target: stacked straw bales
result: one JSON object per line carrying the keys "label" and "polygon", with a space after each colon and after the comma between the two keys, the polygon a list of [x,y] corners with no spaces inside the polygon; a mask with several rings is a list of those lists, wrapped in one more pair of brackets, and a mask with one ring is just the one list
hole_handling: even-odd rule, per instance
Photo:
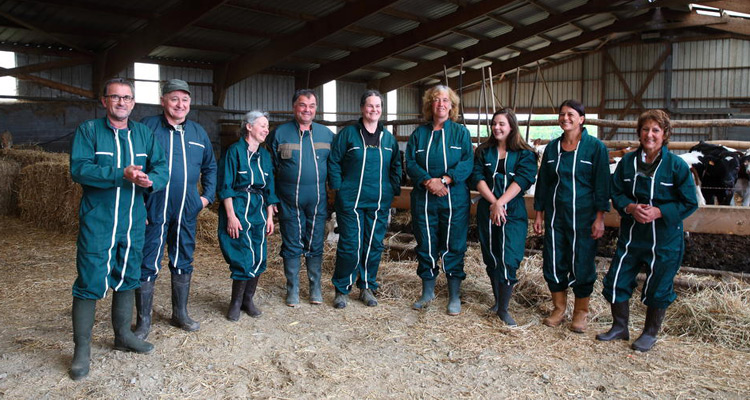
{"label": "stacked straw bales", "polygon": [[28,165],[22,169],[19,179],[19,207],[22,220],[31,222],[40,227],[54,229],[65,232],[75,232],[78,228],[78,212],[82,191],[81,186],[73,182],[70,175],[68,162],[45,161]]}
{"label": "stacked straw bales", "polygon": [[21,164],[15,161],[6,159],[0,159],[0,215],[13,215],[17,213],[17,191],[14,184],[17,180],[21,169]]}
{"label": "stacked straw bales", "polygon": [[198,242],[203,242],[212,245],[218,245],[218,214],[207,207],[200,212],[197,218],[195,240]]}

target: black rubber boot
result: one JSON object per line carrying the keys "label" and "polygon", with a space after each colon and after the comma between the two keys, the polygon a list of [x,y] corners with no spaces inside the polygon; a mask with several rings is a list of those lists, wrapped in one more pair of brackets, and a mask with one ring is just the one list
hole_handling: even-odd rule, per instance
{"label": "black rubber boot", "polygon": [[134,290],[118,291],[113,293],[111,317],[115,336],[114,345],[114,349],[122,351],[128,351],[143,354],[148,354],[154,351],[154,345],[138,338],[134,334],[131,330],[131,326],[134,300]]}
{"label": "black rubber boot", "polygon": [[73,297],[72,314],[73,336],[75,346],[74,350],[74,354],[70,371],[70,376],[72,380],[79,380],[87,376],[89,372],[90,362],[91,334],[94,323],[95,316],[96,300],[81,299]]}
{"label": "black rubber boot", "polygon": [[191,274],[186,273],[182,274],[172,273],[171,276],[172,298],[172,316],[170,322],[172,325],[189,332],[197,331],[200,327],[200,323],[190,318],[188,314],[187,306],[190,288]]}
{"label": "black rubber boot", "polygon": [[254,301],[254,297],[259,279],[259,276],[256,276],[248,281],[245,289],[242,303],[241,310],[245,311],[249,316],[255,318],[259,317],[263,312],[255,306]]}
{"label": "black rubber boot", "polygon": [[461,308],[460,294],[460,290],[461,280],[454,278],[448,278],[448,283],[449,301],[447,307],[447,311],[448,315],[454,316],[460,314]]}
{"label": "black rubber boot", "polygon": [[497,312],[498,317],[509,326],[516,326],[517,324],[508,311],[509,303],[512,296],[513,285],[507,284],[502,284],[498,282],[498,302],[499,304]]}
{"label": "black rubber boot", "polygon": [[647,310],[645,324],[643,331],[639,338],[634,341],[631,346],[632,349],[643,352],[649,351],[654,345],[656,343],[658,334],[666,312],[666,308],[657,308],[648,306]]}
{"label": "black rubber boot", "polygon": [[141,287],[135,290],[135,300],[137,316],[136,319],[136,325],[134,333],[137,338],[144,340],[148,337],[150,330],[153,299],[153,294],[155,281],[146,281],[141,283]]}
{"label": "black rubber boot", "polygon": [[493,313],[497,313],[500,305],[500,297],[499,288],[500,284],[498,280],[491,278],[490,279],[490,280],[492,288],[494,300],[494,304],[489,310],[489,312]]}
{"label": "black rubber boot", "polygon": [[284,258],[284,271],[286,279],[286,302],[287,306],[293,307],[299,304],[299,281],[300,261],[300,257],[294,257],[292,258]]}
{"label": "black rubber boot", "polygon": [[231,321],[238,321],[240,316],[241,308],[244,295],[248,281],[246,280],[232,280],[232,291],[229,309],[227,313],[226,318]]}
{"label": "black rubber boot", "polygon": [[412,306],[413,309],[417,310],[425,308],[435,297],[434,291],[435,285],[435,280],[428,280],[422,279],[422,295]]}
{"label": "black rubber boot", "polygon": [[629,330],[628,326],[629,320],[629,300],[617,303],[611,303],[611,311],[613,320],[612,327],[606,332],[596,335],[596,339],[600,341],[625,340],[629,340]]}
{"label": "black rubber boot", "polygon": [[364,288],[360,289],[360,294],[359,298],[363,303],[369,307],[373,307],[378,305],[377,299],[376,299],[372,290],[368,288]]}
{"label": "black rubber boot", "polygon": [[333,304],[334,308],[341,309],[346,307],[347,305],[348,298],[348,294],[345,294],[336,290],[336,293]]}
{"label": "black rubber boot", "polygon": [[309,282],[310,303],[316,305],[322,304],[323,299],[321,289],[322,258],[322,256],[306,257],[306,264]]}

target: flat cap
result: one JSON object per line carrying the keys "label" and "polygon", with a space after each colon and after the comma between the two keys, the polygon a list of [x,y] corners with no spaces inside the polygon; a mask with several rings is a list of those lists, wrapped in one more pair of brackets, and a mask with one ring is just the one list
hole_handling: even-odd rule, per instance
{"label": "flat cap", "polygon": [[189,86],[185,81],[178,79],[169,79],[162,87],[162,95],[175,91],[183,91],[191,94]]}

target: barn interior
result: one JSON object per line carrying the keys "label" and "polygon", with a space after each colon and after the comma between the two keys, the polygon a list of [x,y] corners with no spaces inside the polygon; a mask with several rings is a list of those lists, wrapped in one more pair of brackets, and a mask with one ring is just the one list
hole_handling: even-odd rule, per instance
{"label": "barn interior", "polygon": [[[656,353],[636,354],[626,346],[595,344],[592,333],[611,324],[607,303],[592,304],[592,332],[582,336],[541,326],[549,298],[540,273],[541,258],[532,247],[523,267],[527,282],[512,306],[521,327],[509,330],[485,311],[492,297],[477,247],[467,255],[467,268],[473,275],[464,288],[464,313],[456,319],[443,315],[442,304],[418,314],[407,307],[418,294],[412,247],[392,237],[384,262],[381,307],[352,307],[340,312],[330,307],[333,289],[327,281],[325,305],[288,308],[283,303],[284,284],[276,233],[269,247],[269,271],[259,287],[263,317],[232,324],[222,318],[230,290],[228,271],[216,244],[216,214],[203,213],[203,235],[196,254],[196,290],[190,309],[205,327],[193,335],[169,327],[168,279],[159,280],[154,333],[157,354],[145,356],[113,352],[106,305],[98,308],[91,376],[80,384],[68,380],[66,370],[71,358],[70,286],[75,278],[75,239],[80,186],[71,182],[66,163],[75,130],[83,121],[104,116],[100,85],[112,76],[134,80],[137,89],[132,120],[161,113],[159,85],[174,77],[190,83],[192,102],[189,117],[207,130],[217,155],[235,140],[241,117],[252,108],[268,111],[272,126],[290,120],[294,89],[314,88],[318,95],[317,121],[338,130],[360,117],[359,99],[364,89],[378,89],[385,97],[383,121],[402,143],[421,122],[422,94],[434,84],[446,83],[461,94],[463,120],[479,142],[487,133],[486,116],[501,107],[513,107],[528,139],[557,137],[557,107],[564,99],[575,98],[585,104],[590,130],[614,150],[637,142],[633,123],[644,109],[665,109],[676,123],[673,138],[678,153],[701,141],[715,141],[745,152],[750,146],[750,3],[744,0],[574,0],[317,0],[134,1],[117,3],[86,0],[6,0],[0,3],[0,129],[5,149],[0,150],[0,275],[2,280],[0,397],[17,398],[144,398],[536,398],[565,397],[748,398],[750,387],[743,373],[750,361],[750,289],[747,285],[750,208],[705,206],[689,224],[694,246],[687,272],[679,274],[680,299],[667,318],[665,339]],[[331,275],[336,244],[327,244],[324,277]],[[634,304],[633,331],[642,325],[644,309]],[[606,224],[616,230],[618,216],[611,214]],[[606,272],[606,254],[597,263]]]}

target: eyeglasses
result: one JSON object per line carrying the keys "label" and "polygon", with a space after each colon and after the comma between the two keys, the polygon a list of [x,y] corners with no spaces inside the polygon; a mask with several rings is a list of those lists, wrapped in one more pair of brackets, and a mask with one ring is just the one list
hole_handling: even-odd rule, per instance
{"label": "eyeglasses", "polygon": [[131,103],[134,99],[134,97],[129,95],[121,96],[116,94],[112,94],[103,96],[107,98],[111,101],[115,103],[120,102],[118,101],[122,100],[126,103]]}

